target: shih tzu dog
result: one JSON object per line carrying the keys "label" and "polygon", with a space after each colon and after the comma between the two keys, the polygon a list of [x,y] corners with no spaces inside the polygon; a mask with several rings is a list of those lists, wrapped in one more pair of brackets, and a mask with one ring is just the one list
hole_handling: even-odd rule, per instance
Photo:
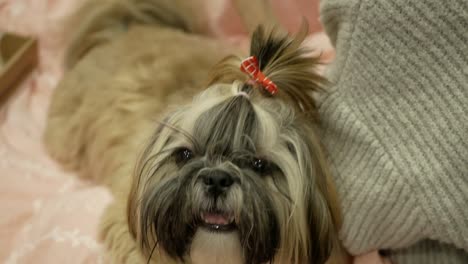
{"label": "shih tzu dog", "polygon": [[292,37],[259,26],[252,36],[250,56],[244,60],[237,56],[225,56],[238,51],[203,35],[204,18],[195,12],[197,1],[177,0],[108,0],[92,1],[76,16],[74,34],[68,57],[69,71],[55,92],[50,109],[45,141],[50,153],[66,167],[78,171],[82,177],[95,180],[110,187],[115,199],[102,217],[100,232],[112,263],[244,263],[249,264],[272,263],[324,263],[328,260],[343,264],[337,233],[340,223],[339,207],[323,150],[315,129],[317,120],[315,104],[311,93],[320,91],[326,80],[313,72],[318,61],[300,46],[308,30]]}

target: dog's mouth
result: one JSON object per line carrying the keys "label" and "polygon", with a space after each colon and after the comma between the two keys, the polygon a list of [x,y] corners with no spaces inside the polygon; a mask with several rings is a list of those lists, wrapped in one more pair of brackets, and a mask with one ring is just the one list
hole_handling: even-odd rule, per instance
{"label": "dog's mouth", "polygon": [[236,227],[233,214],[229,213],[219,212],[202,212],[201,215],[201,226],[212,231],[231,231],[235,229]]}

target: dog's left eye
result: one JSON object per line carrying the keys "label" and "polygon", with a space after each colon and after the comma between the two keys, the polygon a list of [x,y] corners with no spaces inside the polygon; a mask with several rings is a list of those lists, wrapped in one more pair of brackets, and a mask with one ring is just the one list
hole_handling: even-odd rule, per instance
{"label": "dog's left eye", "polygon": [[262,175],[267,174],[271,172],[271,168],[270,164],[267,160],[256,158],[254,158],[251,165],[253,170],[258,173]]}
{"label": "dog's left eye", "polygon": [[181,149],[177,149],[174,153],[174,155],[176,163],[181,164],[185,163],[193,158],[193,153],[190,149],[186,148],[179,148]]}

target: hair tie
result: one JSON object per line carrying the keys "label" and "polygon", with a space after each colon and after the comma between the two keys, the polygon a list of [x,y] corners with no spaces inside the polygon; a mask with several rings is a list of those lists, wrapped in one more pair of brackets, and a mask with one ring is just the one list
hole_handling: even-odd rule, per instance
{"label": "hair tie", "polygon": [[264,89],[268,91],[270,95],[275,95],[278,91],[278,87],[266,76],[261,72],[257,58],[254,56],[250,56],[242,61],[241,64],[240,68],[242,72],[246,73],[250,76],[252,80],[261,85]]}

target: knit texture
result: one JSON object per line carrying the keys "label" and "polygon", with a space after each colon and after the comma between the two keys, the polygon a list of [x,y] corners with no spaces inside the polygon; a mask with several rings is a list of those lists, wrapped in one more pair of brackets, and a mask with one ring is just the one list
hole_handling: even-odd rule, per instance
{"label": "knit texture", "polygon": [[[344,222],[341,236],[345,247],[355,255],[378,249],[390,249],[399,263],[467,263],[468,249],[468,0],[429,0],[419,1],[397,0],[321,0],[322,22],[337,52],[336,59],[327,74],[332,84],[329,93],[322,98],[320,105],[324,143],[329,153],[344,214]],[[440,262],[441,257],[448,261]]]}
{"label": "knit texture", "polygon": [[388,256],[392,263],[397,264],[432,264],[430,263],[439,264],[449,264],[468,263],[468,254],[464,253],[462,249],[458,249],[450,245],[441,243],[436,241],[428,240],[420,242],[411,247],[395,251],[391,251]]}

